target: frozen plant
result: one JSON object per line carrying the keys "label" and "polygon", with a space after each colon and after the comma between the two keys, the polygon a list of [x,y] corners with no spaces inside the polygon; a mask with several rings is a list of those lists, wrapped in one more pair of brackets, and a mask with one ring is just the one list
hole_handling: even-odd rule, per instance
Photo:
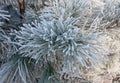
{"label": "frozen plant", "polygon": [[[96,0],[60,0],[62,1],[56,0],[53,1],[51,0],[52,1],[50,6],[44,8],[41,15],[36,15],[26,13],[27,19],[27,17],[31,16],[31,18],[29,18],[34,22],[28,21],[29,17],[26,21],[31,22],[27,24],[23,24],[23,27],[18,31],[16,31],[8,35],[12,37],[8,37],[6,33],[1,29],[0,37],[0,42],[1,48],[5,43],[6,49],[2,48],[1,53],[5,56],[7,55],[12,57],[8,58],[7,56],[7,62],[3,64],[0,68],[0,77],[1,83],[59,83],[60,79],[69,79],[72,77],[79,77],[83,74],[82,73],[81,67],[86,67],[84,68],[93,67],[100,64],[101,63],[107,59],[104,55],[105,51],[104,47],[101,46],[99,42],[99,38],[100,34],[96,29],[98,28],[98,25],[100,22],[98,14],[104,9],[96,10],[98,4],[93,4],[91,7],[91,3],[95,1]],[[86,29],[75,25],[80,23],[85,27],[89,23],[89,27],[90,28]],[[15,46],[16,50],[12,51],[11,50],[13,46]],[[97,12],[94,17],[92,17],[94,12]],[[8,54],[4,54],[5,52],[7,50]],[[13,54],[9,53],[9,52],[13,52],[11,53]],[[13,45],[11,48],[12,43]],[[38,68],[39,72],[37,70]],[[27,11],[30,9],[26,10]],[[90,23],[89,22],[91,19]]]}
{"label": "frozen plant", "polygon": [[8,12],[4,10],[0,10],[0,26],[3,24],[2,19],[10,20],[9,19],[10,15],[8,15]]}
{"label": "frozen plant", "polygon": [[[50,1],[48,0],[24,0],[25,4],[33,5],[34,6],[38,6],[46,4],[46,2]],[[22,1],[20,0],[1,0],[0,2],[1,4],[14,5],[19,5],[19,1]]]}
{"label": "frozen plant", "polygon": [[60,17],[62,15],[64,15],[64,19],[65,19],[70,16],[71,17],[73,17],[79,20],[77,24],[76,25],[80,27],[85,27],[85,25],[89,27],[94,20],[96,17],[97,19],[97,15],[98,17],[100,13],[103,12],[104,7],[104,3],[100,0],[96,1],[97,0],[51,0],[50,4],[52,4],[48,7],[46,7],[41,11],[42,13],[40,17],[43,18],[47,19],[48,20],[52,20],[50,19],[56,18],[56,19]]}
{"label": "frozen plant", "polygon": [[[83,74],[80,72],[83,72],[79,69],[82,65],[83,66],[87,68],[88,66],[86,61],[89,59],[91,66],[98,65],[99,61],[102,61],[103,53],[100,49],[104,49],[98,44],[97,39],[99,38],[99,34],[98,32],[96,33],[91,31],[87,31],[74,26],[73,26],[76,20],[75,18],[69,17],[65,20],[64,21],[64,17],[61,16],[58,20],[59,21],[54,20],[50,21],[45,21],[38,22],[36,21],[30,24],[24,24],[24,26],[17,36],[18,42],[17,42],[20,47],[19,49],[19,53],[23,56],[21,57],[29,57],[36,60],[36,63],[43,61],[46,63],[50,63],[55,69],[57,72],[72,73],[80,75]],[[60,60],[61,64],[57,65]],[[60,65],[62,64],[63,66],[61,67]],[[43,64],[42,62],[41,64]],[[60,71],[61,70],[63,71]]]}
{"label": "frozen plant", "polygon": [[36,80],[34,74],[33,76],[34,68],[34,62],[32,59],[31,62],[30,62],[28,57],[20,57],[20,56],[16,54],[17,55],[13,57],[0,67],[0,83],[36,83]]}
{"label": "frozen plant", "polygon": [[[105,57],[103,57],[104,53],[102,52],[105,52],[98,42],[99,37],[99,33],[88,30],[81,29],[73,25],[75,24],[76,19],[69,17],[65,19],[61,16],[58,20],[46,21],[47,20],[33,22],[30,24],[24,24],[20,31],[17,31],[16,34],[15,39],[17,40],[13,42],[13,43],[17,45],[18,48],[17,53],[13,54],[15,55],[9,59],[8,62],[2,65],[0,71],[0,79],[2,83],[6,82],[7,83],[22,83],[20,82],[27,83],[37,83],[42,83],[46,82],[53,83],[59,82],[60,76],[64,76],[62,75],[67,74],[71,77],[80,77],[82,74],[82,70],[80,70],[80,67],[85,67],[87,68],[91,66],[92,67],[99,64],[103,61]],[[35,72],[30,71],[33,70],[35,66],[42,69],[39,69],[44,73],[39,74],[36,76]],[[38,82],[30,79],[37,79],[35,78],[39,76]],[[67,78],[63,77],[65,78],[63,79],[69,79]],[[16,80],[14,82],[13,78],[14,79]],[[40,67],[44,66],[43,67],[43,68]],[[31,66],[29,65],[32,64]],[[44,79],[41,78],[46,78]]]}
{"label": "frozen plant", "polygon": [[104,6],[104,11],[101,15],[100,17],[102,18],[101,22],[101,26],[107,28],[105,27],[110,27],[114,26],[115,23],[118,27],[118,23],[120,19],[119,20],[120,16],[120,4],[119,0],[104,0],[105,5]]}
{"label": "frozen plant", "polygon": [[17,49],[16,45],[13,44],[11,40],[14,40],[14,36],[9,34],[10,33],[5,32],[4,30],[0,28],[0,62],[3,63],[10,59],[17,51]]}

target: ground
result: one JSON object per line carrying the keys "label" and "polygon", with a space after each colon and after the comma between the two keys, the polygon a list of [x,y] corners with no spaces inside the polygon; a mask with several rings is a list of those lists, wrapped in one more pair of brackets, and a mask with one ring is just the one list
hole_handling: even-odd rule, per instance
{"label": "ground", "polygon": [[100,41],[103,42],[105,47],[109,49],[110,49],[110,52],[112,52],[108,55],[109,61],[104,64],[104,65],[100,67],[97,67],[93,70],[95,71],[91,71],[85,75],[87,79],[91,80],[92,82],[93,83],[120,83],[120,29],[119,25],[118,27],[109,28],[104,31],[103,33],[105,34],[102,36],[107,38],[102,38],[104,39]]}

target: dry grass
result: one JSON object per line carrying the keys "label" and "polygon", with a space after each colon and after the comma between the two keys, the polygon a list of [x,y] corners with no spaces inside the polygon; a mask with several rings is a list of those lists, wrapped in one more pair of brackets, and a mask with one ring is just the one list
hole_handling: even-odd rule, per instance
{"label": "dry grass", "polygon": [[92,80],[92,83],[120,83],[120,27],[112,27],[114,28],[107,29],[104,31],[103,32],[103,36],[102,36],[103,38],[99,41],[102,42],[103,45],[110,50],[110,54],[108,55],[109,61],[105,63],[101,67],[97,68],[99,67],[94,68],[96,69],[89,72],[85,75],[88,79]]}

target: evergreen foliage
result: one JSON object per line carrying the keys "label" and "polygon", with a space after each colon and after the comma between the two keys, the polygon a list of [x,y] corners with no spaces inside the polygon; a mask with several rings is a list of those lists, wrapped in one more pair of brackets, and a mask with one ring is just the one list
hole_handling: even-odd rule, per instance
{"label": "evergreen foliage", "polygon": [[[97,0],[99,1],[93,0],[45,0],[47,5],[43,4],[43,0],[28,0],[30,1],[25,0],[26,6],[24,19],[21,19],[18,14],[17,18],[19,19],[19,23],[17,26],[17,21],[13,23],[7,21],[12,19],[9,17],[14,17],[14,14],[2,9],[0,11],[0,61],[1,65],[0,70],[0,83],[67,83],[63,81],[68,78],[68,80],[72,77],[79,77],[83,74],[82,67],[89,68],[93,68],[99,65],[103,62],[107,60],[105,53],[107,52],[105,48],[100,44],[99,39],[101,35],[100,31],[101,27],[106,27],[106,25],[110,25],[107,22],[111,23],[116,20],[119,21],[120,11],[119,2],[112,0],[112,2],[107,2],[110,0]],[[14,0],[1,0],[0,2],[2,5],[13,5],[11,6],[17,10],[12,10],[19,12],[18,8],[18,1]],[[5,30],[5,25],[8,23],[20,29],[13,29]],[[39,5],[42,3],[44,6],[42,9]]]}

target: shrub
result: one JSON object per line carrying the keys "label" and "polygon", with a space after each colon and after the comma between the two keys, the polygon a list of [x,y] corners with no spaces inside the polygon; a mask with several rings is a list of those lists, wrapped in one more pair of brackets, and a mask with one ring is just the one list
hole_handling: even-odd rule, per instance
{"label": "shrub", "polygon": [[[51,2],[49,7],[42,8],[44,9],[36,12],[40,12],[38,13],[37,14],[33,12],[35,15],[31,14],[31,15],[26,14],[26,21],[18,32],[14,30],[13,32],[7,33],[1,29],[0,30],[0,46],[1,44],[0,52],[1,52],[0,56],[3,56],[6,61],[4,63],[1,67],[0,70],[0,77],[1,83],[54,83],[58,83],[64,79],[69,79],[69,75],[71,77],[79,77],[83,74],[82,73],[81,67],[89,68],[90,67],[94,68],[93,67],[100,64],[106,60],[106,58],[104,55],[105,51],[106,53],[104,46],[103,48],[99,42],[99,38],[100,34],[97,30],[102,24],[104,14],[106,11],[104,13],[104,7],[99,9],[99,6],[103,5],[104,3],[99,1],[96,3],[101,3],[100,5],[95,3],[96,4],[91,4],[95,2],[96,1],[82,0],[62,0],[60,1],[56,0]],[[4,15],[0,15],[3,19]],[[79,27],[78,24],[83,25]],[[28,12],[29,8],[28,10],[25,10]],[[88,27],[87,29],[84,27]],[[6,15],[5,17],[7,20]],[[29,18],[27,17],[32,16]],[[65,76],[66,73],[66,78]]]}
{"label": "shrub", "polygon": [[[16,37],[17,41],[13,42],[18,45],[18,55],[22,58],[24,59],[25,58],[29,59],[26,64],[26,59],[25,62],[20,62],[20,63],[20,64],[23,69],[22,65],[26,67],[28,69],[27,71],[20,68],[20,69],[21,70],[15,70],[20,72],[19,73],[21,80],[25,83],[27,83],[27,77],[30,77],[28,73],[31,68],[28,67],[30,66],[27,66],[28,61],[30,61],[31,64],[33,59],[34,62],[35,60],[34,65],[39,63],[40,65],[44,65],[43,68],[44,71],[43,74],[40,74],[46,79],[40,79],[39,83],[46,81],[50,81],[47,79],[52,78],[57,80],[53,80],[51,79],[50,83],[52,83],[58,81],[58,80],[56,77],[56,75],[60,78],[59,76],[66,74],[70,75],[70,77],[76,76],[79,77],[81,76],[82,72],[80,69],[81,66],[88,68],[88,67],[97,65],[105,59],[101,58],[103,57],[103,52],[102,54],[101,46],[98,44],[97,39],[99,38],[99,34],[88,30],[81,29],[75,26],[74,25],[76,19],[72,18],[73,17],[68,17],[65,21],[62,15],[57,21],[53,19],[52,21],[48,21],[44,20],[39,22],[39,21],[32,22],[31,24],[24,24],[20,31],[17,32]],[[12,72],[11,69],[13,69],[14,67],[12,63],[7,63],[4,65],[8,65],[10,66],[2,66],[1,69],[2,72],[0,74],[6,76],[10,75],[11,74],[5,73],[7,68],[8,69],[10,69],[7,72],[9,72],[13,73],[12,76],[16,72]],[[17,66],[16,68],[16,65],[14,69],[19,68],[19,61],[19,57],[16,55],[18,57]],[[1,80],[6,81],[4,78],[1,78]],[[47,75],[47,77],[45,73],[49,73]],[[46,66],[47,68],[49,70],[46,70]],[[13,83],[14,81],[10,79]],[[22,63],[24,63],[25,64],[21,64]],[[22,72],[22,76],[21,74]]]}
{"label": "shrub", "polygon": [[2,22],[2,18],[3,19],[9,20],[10,15],[8,15],[8,12],[3,10],[0,10],[0,25],[1,27],[4,22]]}

